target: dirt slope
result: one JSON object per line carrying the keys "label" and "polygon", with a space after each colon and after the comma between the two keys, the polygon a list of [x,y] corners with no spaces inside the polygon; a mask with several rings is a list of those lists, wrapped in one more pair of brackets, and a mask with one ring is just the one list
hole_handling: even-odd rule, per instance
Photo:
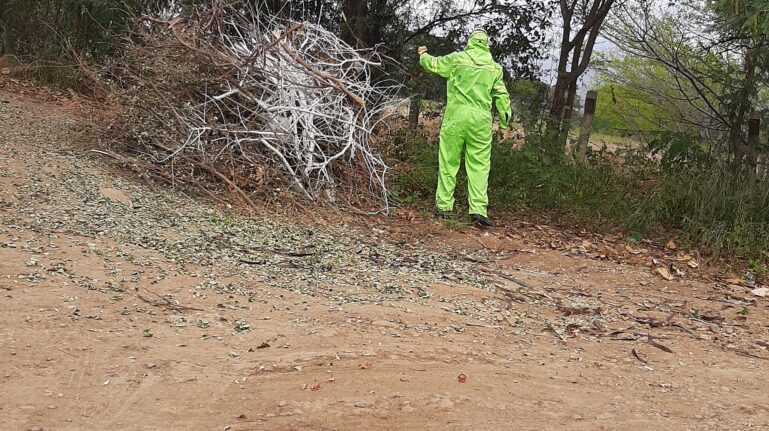
{"label": "dirt slope", "polygon": [[398,219],[343,219],[328,213],[320,220],[291,225],[283,216],[234,217],[180,194],[134,181],[73,143],[82,138],[82,115],[65,97],[38,96],[34,89],[0,81],[0,308],[0,430],[410,430],[414,429],[515,430],[706,430],[769,429],[767,298],[752,296],[749,289],[708,281],[682,261],[687,274],[667,282],[644,266],[652,258],[676,260],[659,250],[640,250],[585,237],[566,244],[558,231],[511,221],[490,233],[473,230],[457,233],[431,221]]}

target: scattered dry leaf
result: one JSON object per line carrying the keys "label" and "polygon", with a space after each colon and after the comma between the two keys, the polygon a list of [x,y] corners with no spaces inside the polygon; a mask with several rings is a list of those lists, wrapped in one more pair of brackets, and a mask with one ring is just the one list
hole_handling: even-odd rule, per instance
{"label": "scattered dry leaf", "polygon": [[654,272],[660,276],[664,279],[670,281],[674,279],[674,276],[669,272],[667,268],[663,267],[658,267],[654,269]]}
{"label": "scattered dry leaf", "polygon": [[691,255],[681,251],[679,251],[676,255],[675,259],[679,261],[688,261],[693,259],[693,255],[692,257]]}

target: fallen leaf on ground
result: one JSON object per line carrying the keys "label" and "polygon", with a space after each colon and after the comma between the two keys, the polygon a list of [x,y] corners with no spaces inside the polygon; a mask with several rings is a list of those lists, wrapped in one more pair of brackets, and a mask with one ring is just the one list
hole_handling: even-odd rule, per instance
{"label": "fallen leaf on ground", "polygon": [[765,287],[762,287],[751,290],[751,293],[757,296],[762,297],[766,297],[769,293],[769,288]]}
{"label": "fallen leaf on ground", "polygon": [[689,260],[687,263],[688,266],[695,269],[699,267],[699,263],[695,260],[691,259],[693,260]]}
{"label": "fallen leaf on ground", "polygon": [[693,257],[689,254],[679,251],[676,255],[675,259],[679,261],[688,261],[693,259]]}
{"label": "fallen leaf on ground", "polygon": [[647,252],[647,250],[643,249],[636,249],[631,246],[626,244],[624,248],[625,248],[626,251],[632,254],[641,254],[645,252]]}
{"label": "fallen leaf on ground", "polygon": [[677,244],[672,239],[666,243],[666,248],[670,250],[673,250],[677,249]]}
{"label": "fallen leaf on ground", "polygon": [[662,267],[658,267],[654,269],[654,272],[660,276],[664,279],[670,281],[674,279],[674,277],[666,268]]}

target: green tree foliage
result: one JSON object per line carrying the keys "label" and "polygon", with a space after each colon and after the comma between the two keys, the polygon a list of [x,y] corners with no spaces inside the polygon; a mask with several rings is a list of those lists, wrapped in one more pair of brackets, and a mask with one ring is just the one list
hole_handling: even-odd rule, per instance
{"label": "green tree foliage", "polygon": [[[425,77],[416,65],[415,50],[418,45],[429,45],[433,52],[450,52],[461,48],[470,32],[477,26],[483,26],[491,36],[493,54],[505,66],[510,76],[534,76],[543,57],[542,49],[552,13],[548,0],[521,2],[513,0],[481,0],[469,3],[446,0],[415,1],[407,0],[299,0],[287,2],[272,0],[229,0],[242,3],[245,10],[255,8],[293,19],[317,22],[337,33],[352,45],[362,48],[376,48],[390,59],[382,68],[382,78],[406,81],[410,90],[440,99],[443,91],[437,80]],[[57,64],[74,54],[87,58],[103,58],[114,52],[116,39],[125,33],[136,16],[147,14],[171,14],[183,7],[207,5],[208,0],[0,0],[0,55],[13,55],[23,62],[41,64]]]}
{"label": "green tree foliage", "polygon": [[714,0],[711,4],[711,6],[730,28],[734,34],[742,33],[744,37],[747,34],[758,40],[765,39],[769,34],[769,1],[765,0]]}
{"label": "green tree foliage", "polygon": [[549,100],[549,86],[545,83],[538,80],[521,78],[514,80],[508,83],[508,89],[514,114],[520,119],[527,136],[532,136],[539,132],[540,123],[544,115]]}
{"label": "green tree foliage", "polygon": [[689,134],[697,132],[699,126],[690,120],[698,117],[698,113],[690,104],[679,97],[679,89],[674,78],[667,69],[658,62],[634,56],[623,56],[609,60],[606,67],[598,73],[597,80],[598,97],[593,129],[612,134],[643,137],[656,132],[673,132]]}
{"label": "green tree foliage", "polygon": [[640,0],[635,3],[625,4],[615,15],[609,29],[609,36],[629,57],[647,60],[652,67],[640,67],[639,71],[645,75],[646,85],[636,85],[644,91],[638,95],[652,104],[662,104],[665,110],[675,113],[674,119],[709,143],[714,151],[740,161],[746,141],[745,126],[748,113],[756,105],[758,90],[762,84],[757,77],[766,61],[764,49],[712,4],[701,0],[694,0],[661,10],[655,7],[655,2]]}
{"label": "green tree foliage", "polygon": [[170,0],[129,0],[119,1],[97,0],[0,0],[0,35],[2,35],[2,53],[25,57],[34,56],[42,52],[54,55],[70,49],[80,54],[98,57],[110,54],[114,48],[114,36],[123,32],[135,15],[147,13],[159,13],[181,3]]}
{"label": "green tree foliage", "polygon": [[24,69],[27,75],[46,83],[87,91],[93,90],[79,62],[101,62],[113,55],[118,47],[117,41],[128,33],[135,17],[145,14],[171,13],[174,8],[180,7],[187,1],[163,0],[0,0],[0,55],[14,59],[26,65]]}
{"label": "green tree foliage", "polygon": [[329,1],[307,0],[290,2],[283,6],[275,5],[272,12],[284,14],[296,20],[311,20],[337,32],[350,44],[362,48],[375,47],[389,59],[382,67],[382,79],[397,79],[406,85],[406,95],[417,98],[411,106],[412,128],[419,113],[421,99],[443,100],[445,96],[445,83],[440,78],[429,76],[417,65],[417,46],[426,45],[433,54],[446,54],[463,48],[470,33],[477,27],[483,27],[491,38],[491,50],[496,60],[502,64],[508,77],[534,77],[543,58],[546,33],[553,11],[549,0],[537,0],[526,2],[511,0],[480,0],[469,3],[446,0],[413,1],[409,0],[345,0]]}
{"label": "green tree foliage", "polygon": [[561,21],[561,39],[557,61],[557,72],[550,105],[550,111],[547,125],[548,133],[551,137],[548,141],[549,151],[556,155],[564,152],[573,116],[579,79],[587,69],[590,64],[596,42],[602,31],[603,25],[609,13],[615,5],[615,0],[559,0],[559,6]]}

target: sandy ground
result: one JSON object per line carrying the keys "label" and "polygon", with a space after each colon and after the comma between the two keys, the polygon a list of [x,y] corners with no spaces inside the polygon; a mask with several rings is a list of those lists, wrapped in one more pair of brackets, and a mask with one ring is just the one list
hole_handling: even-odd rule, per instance
{"label": "sandy ground", "polygon": [[[333,216],[308,224],[316,230],[383,248],[382,254],[336,251],[340,264],[323,263],[326,272],[311,271],[306,256],[267,257],[266,264],[240,263],[222,258],[181,258],[155,243],[181,244],[187,224],[205,225],[172,204],[147,223],[150,229],[176,216],[149,241],[138,241],[120,229],[139,209],[135,202],[185,201],[177,192],[154,188],[87,154],[80,143],[82,115],[66,97],[30,95],[22,86],[0,84],[0,418],[0,430],[496,430],[738,430],[769,429],[767,299],[751,294],[751,289],[717,279],[711,270],[686,265],[699,258],[646,245],[626,245],[619,239],[563,232],[510,219],[492,231],[452,231],[437,222],[415,218],[406,211],[390,218],[352,220],[336,226]],[[116,228],[92,229],[91,210],[108,207]],[[686,273],[668,281],[653,272],[651,260]],[[358,254],[376,257],[358,278],[352,278]],[[189,211],[217,212],[198,201]],[[432,264],[418,260],[429,254]]]}

